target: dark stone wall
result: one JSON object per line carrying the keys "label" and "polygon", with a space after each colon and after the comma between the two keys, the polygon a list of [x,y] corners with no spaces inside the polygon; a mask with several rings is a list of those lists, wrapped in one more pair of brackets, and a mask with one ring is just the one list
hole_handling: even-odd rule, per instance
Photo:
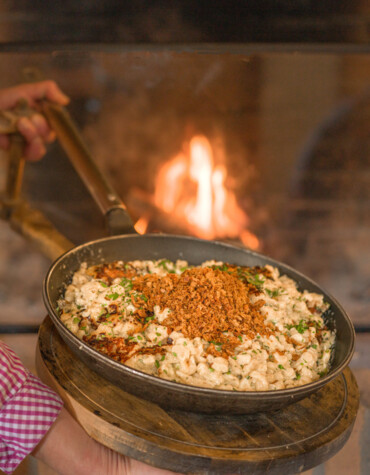
{"label": "dark stone wall", "polygon": [[365,0],[345,0],[340,2],[332,0],[318,2],[311,0],[289,1],[290,0],[236,1],[218,0],[210,2],[186,1],[177,0],[172,2],[165,1],[149,2],[142,0],[132,2],[107,0],[103,2],[95,0],[42,2],[43,1],[7,1],[0,3],[0,44],[4,46],[29,45],[49,45],[53,43],[113,43],[136,44],[150,43],[155,44],[202,43],[318,43],[324,45],[328,43],[368,45],[370,34],[370,8]]}

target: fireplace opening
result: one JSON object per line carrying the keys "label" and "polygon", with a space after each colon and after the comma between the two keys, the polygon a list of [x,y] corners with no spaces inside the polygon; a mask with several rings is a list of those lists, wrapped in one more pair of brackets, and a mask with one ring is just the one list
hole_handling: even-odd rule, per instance
{"label": "fireplace opening", "polygon": [[[4,72],[1,86],[10,85],[26,65],[42,68],[47,76],[56,80],[71,97],[70,112],[77,122],[95,159],[127,206],[139,233],[157,232],[188,235],[231,242],[261,252],[291,265],[314,279],[340,300],[358,325],[367,325],[366,310],[369,300],[366,280],[369,270],[365,260],[369,239],[368,207],[369,203],[368,74],[370,63],[367,55],[327,53],[310,53],[206,54],[169,51],[113,51],[103,51],[4,54],[0,58],[0,66]],[[39,209],[75,244],[105,236],[104,219],[58,144],[54,142],[44,160],[26,166],[23,194]],[[5,252],[3,273],[12,268],[14,282],[18,282],[15,269]],[[28,298],[35,304],[33,288],[24,304],[25,315]],[[44,313],[36,304],[33,315]],[[4,247],[12,248],[12,237]]]}
{"label": "fireplace opening", "polygon": [[155,232],[159,225],[158,216],[162,217],[161,229],[169,228],[178,231],[178,234],[187,234],[206,239],[211,239],[237,241],[252,249],[258,249],[259,243],[258,237],[248,229],[249,223],[248,216],[238,203],[235,194],[231,188],[230,179],[225,161],[224,150],[221,139],[212,141],[201,135],[196,135],[183,145],[182,150],[171,159],[162,164],[159,168],[154,179],[154,192],[151,196],[139,189],[133,189],[128,196],[128,202],[140,217],[135,225],[138,233],[144,233],[149,230]]}

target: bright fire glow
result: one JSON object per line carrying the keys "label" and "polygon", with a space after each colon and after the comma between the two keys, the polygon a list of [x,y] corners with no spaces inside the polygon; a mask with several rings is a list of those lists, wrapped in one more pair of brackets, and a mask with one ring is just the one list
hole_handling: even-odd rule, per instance
{"label": "bright fire glow", "polygon": [[209,140],[203,136],[194,136],[190,142],[188,151],[180,153],[161,167],[156,178],[154,200],[156,206],[179,220],[196,236],[207,239],[227,238],[240,240],[247,246],[256,250],[259,246],[258,238],[246,229],[249,223],[248,217],[238,204],[234,193],[226,188],[225,183],[227,176],[227,169],[222,165],[214,165],[214,154]]}
{"label": "bright fire glow", "polygon": [[145,217],[141,217],[135,224],[134,227],[138,234],[145,234],[146,231],[149,223],[149,219]]}

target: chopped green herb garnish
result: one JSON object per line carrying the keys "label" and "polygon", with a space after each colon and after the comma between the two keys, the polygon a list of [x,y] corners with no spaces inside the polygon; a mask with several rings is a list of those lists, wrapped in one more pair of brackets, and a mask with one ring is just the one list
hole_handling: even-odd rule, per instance
{"label": "chopped green herb garnish", "polygon": [[297,329],[298,333],[303,334],[308,328],[309,327],[305,324],[304,320],[300,320],[299,324],[294,327]]}
{"label": "chopped green herb garnish", "polygon": [[164,259],[159,262],[158,261],[158,266],[162,267],[165,270],[169,273],[175,273],[175,271],[167,266],[169,265],[167,264],[172,264],[172,262],[171,261],[167,259]]}
{"label": "chopped green herb garnish", "polygon": [[268,297],[274,298],[280,295],[280,289],[277,289],[272,291],[269,289],[264,288],[265,292],[270,296]]}
{"label": "chopped green herb garnish", "polygon": [[212,266],[214,270],[215,269],[225,272],[226,271],[228,271],[228,266],[225,264],[221,265],[223,266],[216,266],[218,265]]}
{"label": "chopped green herb garnish", "polygon": [[302,334],[309,328],[303,319],[301,320],[300,320],[299,324],[295,325],[288,324],[284,326],[289,330],[293,328],[295,328],[296,329],[298,333]]}
{"label": "chopped green herb garnish", "polygon": [[261,278],[258,274],[254,274],[239,267],[237,269],[238,276],[240,280],[246,281],[251,284],[258,288],[259,288],[264,284],[265,280]]}
{"label": "chopped green herb garnish", "polygon": [[125,288],[126,291],[131,290],[132,290],[133,285],[131,280],[126,278],[123,278],[120,283],[119,285],[120,285]]}
{"label": "chopped green herb garnish", "polygon": [[108,299],[112,300],[116,300],[119,296],[120,295],[116,292],[114,293],[113,293],[107,296]]}

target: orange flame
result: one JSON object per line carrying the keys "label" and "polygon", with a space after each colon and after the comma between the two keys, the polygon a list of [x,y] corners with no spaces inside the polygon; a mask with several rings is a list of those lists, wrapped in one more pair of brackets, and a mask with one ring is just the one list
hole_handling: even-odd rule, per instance
{"label": "orange flame", "polygon": [[189,144],[189,153],[182,152],[166,163],[161,167],[156,178],[154,200],[156,206],[182,220],[192,233],[199,237],[207,239],[224,238],[239,239],[247,246],[256,250],[259,246],[258,238],[245,228],[250,224],[248,217],[238,204],[234,193],[226,188],[225,183],[227,176],[226,168],[222,165],[214,165],[214,154],[209,140],[203,136],[194,136]]}
{"label": "orange flame", "polygon": [[145,234],[146,231],[149,223],[149,219],[146,217],[142,217],[135,223],[134,227],[138,234]]}

